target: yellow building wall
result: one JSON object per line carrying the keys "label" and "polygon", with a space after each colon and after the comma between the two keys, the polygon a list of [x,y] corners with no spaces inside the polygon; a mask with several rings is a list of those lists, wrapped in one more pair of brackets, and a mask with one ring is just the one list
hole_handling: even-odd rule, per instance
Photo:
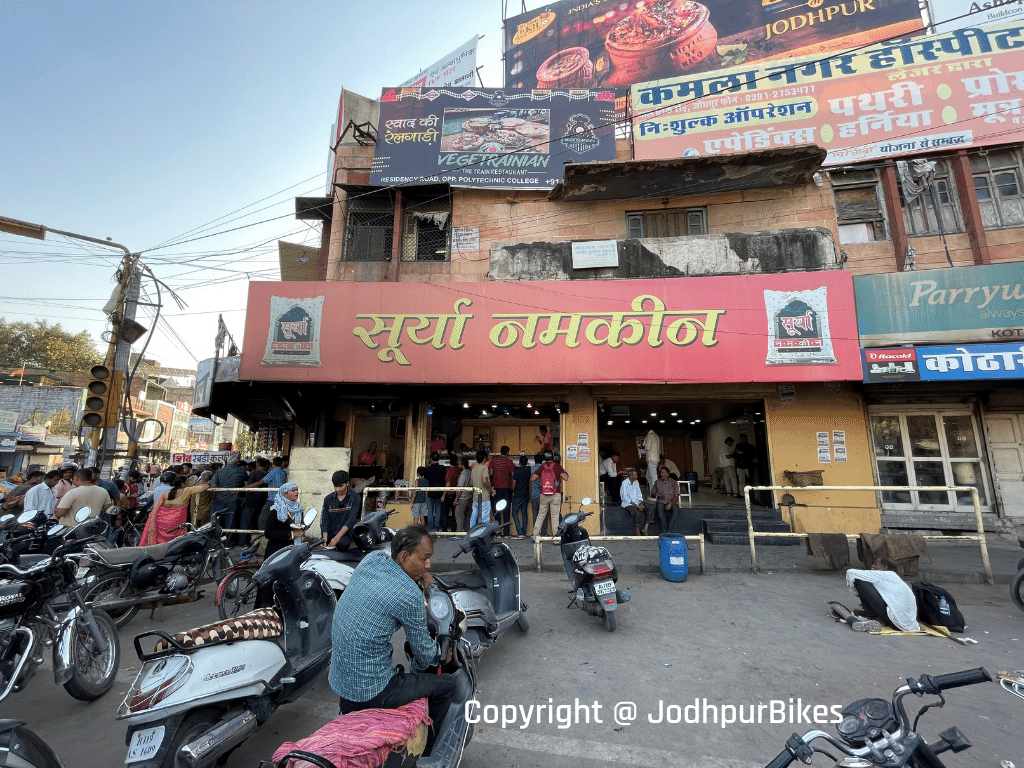
{"label": "yellow building wall", "polygon": [[[562,414],[560,424],[560,446],[561,464],[570,478],[563,483],[563,497],[562,514],[579,511],[582,499],[588,497],[594,501],[581,509],[595,513],[584,520],[584,526],[591,535],[599,535],[601,526],[598,486],[600,459],[597,449],[598,414],[596,401],[588,388],[580,387],[570,391],[566,400],[569,405],[569,412]],[[566,446],[578,444],[580,434],[585,434],[590,452],[588,461],[566,460]],[[557,520],[552,523],[552,531],[557,525]]]}
{"label": "yellow building wall", "polygon": [[[869,440],[862,398],[847,384],[840,385],[838,391],[821,383],[795,383],[795,403],[782,404],[778,386],[766,395],[766,420],[773,485],[790,485],[782,472],[823,470],[824,485],[870,486],[874,484]],[[793,508],[797,532],[840,533],[856,534],[863,532],[878,533],[882,522],[874,491],[820,490],[810,487],[791,491],[797,502],[810,506]],[[832,432],[836,430],[844,431],[848,458],[845,463],[835,461]],[[818,463],[817,432],[829,433],[831,463]],[[776,491],[776,503],[783,493]],[[788,517],[788,509],[783,509],[783,517]]]}

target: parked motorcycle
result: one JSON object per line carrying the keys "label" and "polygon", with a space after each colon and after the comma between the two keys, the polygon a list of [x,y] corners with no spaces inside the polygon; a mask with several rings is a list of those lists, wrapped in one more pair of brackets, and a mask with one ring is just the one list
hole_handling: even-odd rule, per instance
{"label": "parked motorcycle", "polygon": [[[337,597],[345,590],[355,568],[365,555],[377,549],[389,546],[394,537],[394,531],[383,524],[396,510],[376,510],[354,525],[352,541],[356,548],[344,552],[323,548],[313,549],[309,558],[303,567],[318,573],[325,579]],[[256,595],[246,590],[251,581],[256,568],[238,565],[223,579],[218,587],[215,603],[222,619],[245,614],[253,609]],[[258,542],[240,553],[240,558],[247,559],[253,557],[260,544]]]}
{"label": "parked motorcycle", "polygon": [[[1024,556],[1017,562],[1017,572],[1011,581],[1010,593],[1014,603],[1021,611],[1024,611]],[[1020,525],[1017,530],[1017,536],[1019,545],[1024,549],[1024,525]]]}
{"label": "parked motorcycle", "polygon": [[[469,643],[473,656],[477,658],[514,624],[523,632],[529,631],[529,623],[525,613],[528,606],[522,601],[520,571],[514,555],[504,542],[495,543],[494,537],[502,527],[496,520],[472,527],[459,542],[459,549],[453,556],[453,560],[468,552],[472,553],[477,568],[467,573],[434,574],[434,578],[451,594],[457,608],[466,615],[467,628],[463,635]],[[500,512],[507,502],[501,501],[495,509]]]}
{"label": "parked motorcycle", "polygon": [[100,516],[109,527],[108,540],[114,547],[136,547],[140,545],[141,537],[146,515],[138,510],[130,510],[112,506],[102,512]]}
{"label": "parked motorcycle", "polygon": [[[802,736],[794,733],[787,741],[784,749],[768,764],[767,768],[786,768],[797,760],[809,765],[815,752],[820,752],[839,765],[854,768],[903,768],[945,768],[938,755],[948,751],[958,753],[971,747],[972,743],[958,728],[952,727],[939,733],[939,741],[927,744],[917,728],[921,715],[930,708],[944,706],[945,702],[942,692],[948,689],[992,681],[992,676],[983,667],[961,672],[935,676],[923,675],[918,679],[908,678],[907,683],[894,691],[891,702],[876,698],[862,699],[849,704],[841,711],[842,719],[836,727],[838,738],[820,730],[810,730]],[[921,708],[912,725],[901,700],[911,694],[920,697],[926,695],[938,696],[939,701]],[[822,749],[810,745],[815,740],[826,741],[843,755],[840,761]]]}
{"label": "parked motorcycle", "polygon": [[64,764],[48,744],[26,726],[23,721],[5,719],[0,721],[0,766],[9,766],[21,768],[64,768]]}
{"label": "parked motorcycle", "polygon": [[[126,762],[136,768],[168,768],[185,765],[201,768],[218,764],[267,720],[280,705],[296,700],[307,691],[330,662],[332,618],[336,602],[333,591],[320,575],[303,567],[312,549],[309,544],[300,543],[280,549],[264,562],[245,591],[266,587],[272,591],[276,606],[174,635],[154,630],[135,637],[134,644],[142,665],[116,716],[128,723]],[[303,517],[303,528],[308,528],[318,514],[311,508]],[[152,651],[143,650],[143,641],[158,639]]]}
{"label": "parked motorcycle", "polygon": [[[0,567],[0,639],[0,701],[14,691],[22,690],[43,660],[43,646],[52,646],[54,677],[76,699],[91,701],[105,694],[114,683],[120,659],[119,639],[113,623],[105,613],[88,607],[83,598],[81,585],[76,582],[74,562],[64,557],[73,546],[73,541],[23,568],[18,566],[21,556],[8,542],[4,547],[4,562]],[[57,598],[63,593],[70,597],[70,610],[61,618],[57,611]],[[86,508],[76,514],[77,527],[86,523],[91,511]]]}
{"label": "parked motorcycle", "polygon": [[225,569],[231,567],[232,561],[223,541],[219,519],[216,515],[198,530],[188,521],[172,530],[189,529],[187,533],[167,543],[143,547],[92,548],[80,558],[79,578],[83,579],[86,589],[85,598],[93,607],[106,611],[120,628],[126,625],[137,613],[141,605],[149,603],[159,604],[187,594],[196,599],[199,585],[208,573],[213,580],[219,582]]}
{"label": "parked motorcycle", "polygon": [[[428,671],[438,671],[451,674],[457,687],[444,720],[439,725],[436,739],[431,754],[426,756],[403,755],[402,768],[458,768],[465,747],[471,742],[474,722],[478,719],[480,709],[473,704],[476,687],[476,670],[471,643],[462,632],[468,617],[458,606],[455,596],[451,590],[437,582],[426,589],[426,617],[428,629],[440,646],[442,658],[447,658],[449,648],[453,650],[451,661]],[[284,766],[289,759],[303,760],[315,766],[329,766],[334,765],[322,756],[294,749],[278,761],[275,766]],[[265,760],[259,768],[272,768],[275,764]]]}
{"label": "parked motorcycle", "polygon": [[628,602],[631,596],[628,589],[616,590],[618,573],[607,548],[591,546],[589,534],[581,525],[582,521],[593,513],[582,511],[582,507],[590,504],[592,499],[584,498],[581,502],[580,511],[568,515],[563,518],[554,535],[560,537],[559,542],[563,563],[570,582],[573,586],[573,598],[568,607],[575,604],[590,615],[603,617],[605,628],[610,632],[616,629],[616,611],[618,604]]}

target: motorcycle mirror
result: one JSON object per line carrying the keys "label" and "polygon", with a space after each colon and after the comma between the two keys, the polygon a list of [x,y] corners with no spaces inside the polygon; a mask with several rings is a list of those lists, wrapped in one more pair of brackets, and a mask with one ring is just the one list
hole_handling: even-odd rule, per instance
{"label": "motorcycle mirror", "polygon": [[312,508],[307,509],[302,518],[303,527],[307,528],[311,526],[316,519],[319,513],[317,509],[310,507]]}
{"label": "motorcycle mirror", "polygon": [[591,504],[593,500],[589,497],[584,497],[581,501],[581,506],[586,506]]}
{"label": "motorcycle mirror", "polygon": [[508,504],[507,500],[503,499],[498,501],[495,506],[495,510],[500,512],[507,508]]}
{"label": "motorcycle mirror", "polygon": [[49,535],[55,535],[60,534],[67,527],[61,524],[54,525],[49,531]]}
{"label": "motorcycle mirror", "polygon": [[82,507],[75,515],[75,521],[79,523],[84,522],[90,518],[92,514],[91,507]]}
{"label": "motorcycle mirror", "polygon": [[6,514],[0,517],[0,526],[4,526],[10,522],[10,521],[15,519],[15,516],[12,514]]}
{"label": "motorcycle mirror", "polygon": [[[28,510],[30,511],[25,511],[17,517],[17,522],[21,524],[32,522],[35,517],[37,516],[38,512],[34,510]],[[5,516],[6,519],[12,516]]]}

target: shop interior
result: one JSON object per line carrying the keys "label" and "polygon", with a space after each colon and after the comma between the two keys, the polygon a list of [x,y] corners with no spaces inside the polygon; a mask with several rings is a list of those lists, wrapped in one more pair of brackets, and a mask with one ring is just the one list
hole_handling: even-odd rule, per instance
{"label": "shop interior", "polygon": [[[675,399],[628,404],[617,402],[603,402],[598,405],[599,419],[598,447],[601,460],[613,451],[619,452],[618,470],[637,468],[642,485],[646,483],[647,459],[639,457],[648,432],[652,430],[661,438],[663,455],[677,466],[683,478],[689,472],[697,475],[697,492],[692,494],[692,506],[744,506],[743,500],[727,496],[721,490],[721,472],[717,471],[720,455],[727,437],[737,440],[740,434],[746,434],[749,442],[755,446],[757,463],[749,483],[768,484],[769,476],[768,446],[763,401],[683,401]],[[770,504],[769,494],[753,492],[751,500],[755,505]]]}

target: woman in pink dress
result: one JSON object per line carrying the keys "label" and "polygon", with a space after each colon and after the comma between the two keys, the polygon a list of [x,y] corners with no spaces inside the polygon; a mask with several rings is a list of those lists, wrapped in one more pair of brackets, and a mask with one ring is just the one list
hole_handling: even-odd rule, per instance
{"label": "woman in pink dress", "polygon": [[377,442],[371,442],[367,449],[362,452],[359,457],[358,462],[359,465],[371,466],[375,464],[377,455]]}
{"label": "woman in pink dress", "polygon": [[183,488],[186,478],[179,476],[174,481],[171,488],[158,499],[145,524],[139,546],[147,546],[169,542],[184,533],[184,529],[170,533],[173,529],[183,524],[187,518],[191,498],[208,489],[208,483],[199,484]]}

